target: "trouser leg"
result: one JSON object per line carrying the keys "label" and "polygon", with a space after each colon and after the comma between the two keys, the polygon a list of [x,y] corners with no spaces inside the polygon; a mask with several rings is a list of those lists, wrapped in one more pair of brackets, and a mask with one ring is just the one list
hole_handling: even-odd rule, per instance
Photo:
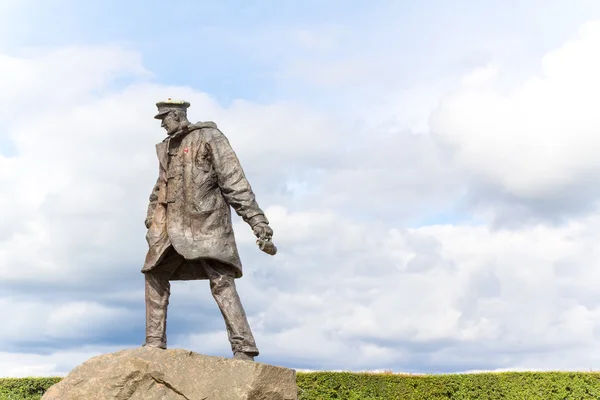
{"label": "trouser leg", "polygon": [[222,313],[233,353],[243,352],[256,357],[259,353],[244,310],[235,285],[235,280],[232,272],[225,267],[207,264],[205,267],[210,283],[211,292]]}
{"label": "trouser leg", "polygon": [[173,274],[182,264],[185,260],[171,247],[169,247],[160,263],[151,270],[144,273],[145,277],[146,322],[146,340],[143,346],[158,347],[166,349],[167,345],[167,337],[166,333],[167,321],[167,311],[169,303],[170,291],[171,287],[170,282],[170,278]]}
{"label": "trouser leg", "polygon": [[167,311],[169,302],[170,290],[169,274],[159,271],[150,271],[145,273],[145,290],[146,312],[146,340],[143,346],[156,347],[166,349],[167,345],[166,329]]}

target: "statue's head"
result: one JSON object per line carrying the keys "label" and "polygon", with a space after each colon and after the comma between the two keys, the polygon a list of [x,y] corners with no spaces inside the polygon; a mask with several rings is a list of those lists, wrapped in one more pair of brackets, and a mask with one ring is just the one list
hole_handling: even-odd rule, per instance
{"label": "statue's head", "polygon": [[189,102],[181,100],[174,100],[170,98],[166,101],[163,101],[156,104],[158,111],[154,118],[162,120],[161,126],[167,131],[167,135],[172,135],[189,124],[187,117],[187,108],[189,108],[190,104]]}

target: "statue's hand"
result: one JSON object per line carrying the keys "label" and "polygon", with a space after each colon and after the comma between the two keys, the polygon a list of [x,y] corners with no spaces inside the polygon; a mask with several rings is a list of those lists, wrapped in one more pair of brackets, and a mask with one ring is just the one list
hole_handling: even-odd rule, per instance
{"label": "statue's hand", "polygon": [[273,231],[268,225],[268,224],[263,222],[253,226],[253,231],[258,239],[256,242],[260,249],[262,251],[273,256],[277,253],[277,248],[270,239],[272,239]]}
{"label": "statue's hand", "polygon": [[260,238],[269,240],[271,239],[273,235],[273,231],[269,225],[265,223],[259,223],[252,227],[254,233],[257,238]]}

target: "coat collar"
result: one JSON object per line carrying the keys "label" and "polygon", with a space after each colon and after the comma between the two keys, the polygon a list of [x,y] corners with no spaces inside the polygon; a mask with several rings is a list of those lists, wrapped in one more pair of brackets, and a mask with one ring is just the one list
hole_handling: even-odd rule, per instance
{"label": "coat collar", "polygon": [[214,122],[210,121],[200,122],[194,124],[190,124],[186,126],[182,129],[172,135],[167,137],[161,142],[156,145],[156,149],[158,158],[161,165],[166,169],[168,161],[168,152],[170,141],[174,139],[181,139],[190,133],[196,130],[203,128],[217,128],[217,126]]}

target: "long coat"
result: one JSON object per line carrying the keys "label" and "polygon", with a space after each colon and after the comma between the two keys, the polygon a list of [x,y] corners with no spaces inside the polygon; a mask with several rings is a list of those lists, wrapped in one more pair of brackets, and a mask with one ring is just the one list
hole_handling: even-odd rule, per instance
{"label": "long coat", "polygon": [[242,266],[238,252],[231,221],[231,206],[251,227],[261,222],[269,222],[255,200],[255,196],[239,162],[227,139],[212,121],[190,125],[183,131],[178,132],[156,145],[156,149],[159,162],[159,176],[151,195],[146,221],[151,221],[146,237],[149,247],[142,272],[150,271],[159,263],[171,245],[182,258],[182,265],[170,280],[207,279],[200,268],[189,260],[212,259],[233,267],[237,279],[243,275]]}

